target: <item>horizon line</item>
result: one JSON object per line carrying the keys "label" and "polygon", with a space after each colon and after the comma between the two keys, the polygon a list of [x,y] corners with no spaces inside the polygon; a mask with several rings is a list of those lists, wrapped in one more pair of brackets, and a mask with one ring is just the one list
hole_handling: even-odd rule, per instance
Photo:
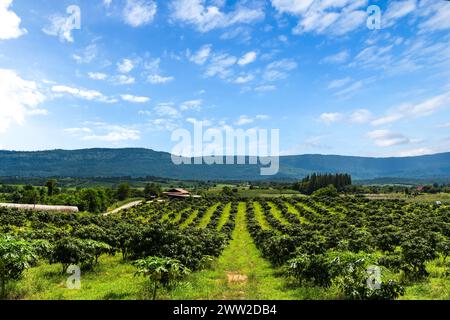
{"label": "horizon line", "polygon": [[[0,152],[21,153],[37,153],[42,152],[63,151],[70,152],[92,150],[145,150],[172,155],[172,153],[165,151],[159,151],[152,148],[140,147],[93,147],[91,148],[87,148],[65,149],[61,148],[38,150],[14,150],[0,149]],[[301,156],[325,156],[346,157],[363,158],[380,159],[403,158],[410,158],[432,156],[450,153],[450,149],[449,151],[422,154],[418,155],[400,156],[373,156],[353,155],[331,154],[310,153],[298,154],[279,154],[278,156],[281,158]],[[266,156],[262,157],[255,155],[233,155],[233,157],[252,157],[250,156],[263,158],[272,157],[277,157],[275,156]],[[188,156],[184,158],[190,158],[192,159],[202,157],[200,156]],[[229,155],[218,155],[215,157],[232,157]]]}

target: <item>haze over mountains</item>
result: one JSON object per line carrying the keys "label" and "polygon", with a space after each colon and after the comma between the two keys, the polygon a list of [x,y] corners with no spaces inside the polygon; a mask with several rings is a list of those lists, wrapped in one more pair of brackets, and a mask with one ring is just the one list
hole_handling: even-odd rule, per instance
{"label": "haze over mountains", "polygon": [[445,153],[422,156],[399,158],[377,158],[325,155],[310,155],[284,156],[280,158],[280,170],[277,176],[260,176],[260,165],[183,165],[177,166],[173,164],[169,153],[156,151],[148,149],[134,148],[132,149],[103,149],[59,150],[31,152],[0,151],[0,176],[7,177],[72,177],[76,178],[91,177],[141,177],[152,176],[166,178],[190,180],[245,180],[278,179],[298,179],[315,172],[343,172],[351,174],[355,180],[365,180],[390,177],[395,178],[420,179],[450,179],[450,153]]}

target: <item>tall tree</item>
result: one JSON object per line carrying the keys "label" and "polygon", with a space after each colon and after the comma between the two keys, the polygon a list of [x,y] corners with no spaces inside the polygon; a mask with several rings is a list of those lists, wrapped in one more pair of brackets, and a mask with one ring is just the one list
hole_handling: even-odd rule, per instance
{"label": "tall tree", "polygon": [[45,183],[45,187],[47,187],[47,195],[49,196],[53,196],[55,194],[55,190],[57,183],[58,182],[54,179],[50,179]]}
{"label": "tall tree", "polygon": [[117,191],[117,198],[121,201],[125,200],[128,198],[129,198],[131,191],[130,185],[126,183],[122,183],[124,184],[120,184]]}

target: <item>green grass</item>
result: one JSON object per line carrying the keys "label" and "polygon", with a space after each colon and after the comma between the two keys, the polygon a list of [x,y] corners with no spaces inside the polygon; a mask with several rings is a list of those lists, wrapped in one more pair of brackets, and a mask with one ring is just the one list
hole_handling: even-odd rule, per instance
{"label": "green grass", "polygon": [[118,255],[114,257],[108,256],[104,256],[100,258],[98,266],[92,271],[82,272],[81,277],[81,290],[71,290],[67,288],[66,284],[69,274],[61,274],[61,264],[52,265],[44,264],[26,271],[24,279],[17,283],[10,298],[15,299],[40,300],[109,300],[146,299],[149,297],[145,289],[147,284],[144,278],[134,277],[135,267],[128,263],[122,262],[122,256]]}
{"label": "green grass", "polygon": [[217,230],[222,230],[222,228],[228,220],[230,216],[231,204],[232,203],[228,203],[224,208],[222,214],[220,218],[217,226]]}
{"label": "green grass", "polygon": [[268,204],[270,207],[271,212],[275,218],[281,222],[281,223],[285,225],[289,225],[289,223],[283,216],[281,212],[277,207],[276,205],[271,202],[268,202]]}
{"label": "green grass", "polygon": [[259,202],[253,202],[255,217],[259,224],[263,230],[270,230],[271,228],[264,215],[263,210]]}
{"label": "green grass", "polygon": [[180,226],[181,229],[183,229],[189,226],[195,219],[198,215],[198,210],[196,210],[191,213],[191,214]]}
{"label": "green grass", "polygon": [[207,210],[205,214],[200,221],[198,225],[198,228],[202,229],[207,227],[207,226],[210,221],[212,216],[220,204],[220,202],[217,203],[209,208]]}
{"label": "green grass", "polygon": [[288,212],[293,214],[296,215],[301,223],[308,223],[308,222],[298,211],[294,206],[287,202],[285,202],[286,207],[287,205],[288,211]]}
{"label": "green grass", "polygon": [[427,271],[430,273],[429,277],[421,281],[406,286],[406,295],[399,299],[406,300],[450,300],[450,276],[444,277],[443,274],[445,271],[445,267],[442,261],[442,257],[435,260],[426,264]]}
{"label": "green grass", "polygon": [[[163,216],[160,221],[162,222],[167,221],[174,223],[175,223],[180,220],[183,213],[190,210],[191,208],[189,207],[181,210],[177,210],[176,214],[175,211],[169,211],[165,214]],[[174,215],[175,212],[175,217]],[[172,217],[174,218],[171,218]]]}

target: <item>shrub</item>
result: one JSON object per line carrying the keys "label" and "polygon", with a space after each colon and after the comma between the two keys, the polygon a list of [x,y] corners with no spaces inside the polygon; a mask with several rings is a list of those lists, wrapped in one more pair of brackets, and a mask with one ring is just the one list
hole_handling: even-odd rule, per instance
{"label": "shrub", "polygon": [[29,267],[36,259],[32,246],[28,242],[21,240],[17,240],[8,236],[0,237],[0,298],[6,298],[6,286],[11,281],[16,281],[22,279],[23,271]]}
{"label": "shrub", "polygon": [[136,266],[137,270],[135,275],[141,275],[145,277],[148,277],[151,282],[153,282],[154,287],[153,294],[153,300],[157,299],[156,298],[157,289],[159,285],[166,287],[174,286],[178,281],[190,273],[190,270],[182,264],[178,260],[169,258],[153,257],[147,257],[147,258],[135,261],[133,264]]}

